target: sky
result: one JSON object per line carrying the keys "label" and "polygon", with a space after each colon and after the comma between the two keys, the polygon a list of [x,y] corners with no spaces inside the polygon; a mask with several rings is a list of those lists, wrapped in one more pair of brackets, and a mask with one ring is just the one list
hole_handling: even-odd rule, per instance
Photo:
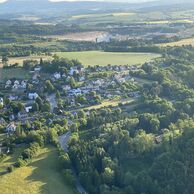
{"label": "sky", "polygon": [[[122,2],[120,1],[132,3],[143,2],[154,1],[152,0],[84,0],[87,1],[102,1],[117,2]],[[83,0],[49,0],[54,2],[63,1],[85,1]],[[2,3],[8,0],[0,0],[0,3]]]}

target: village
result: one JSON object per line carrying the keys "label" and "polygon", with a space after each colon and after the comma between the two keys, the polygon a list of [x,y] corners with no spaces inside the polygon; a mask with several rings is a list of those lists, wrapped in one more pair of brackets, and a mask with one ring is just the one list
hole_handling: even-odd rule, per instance
{"label": "village", "polygon": [[[141,95],[141,91],[142,83],[137,79],[131,76],[130,72],[137,71],[139,67],[135,65],[131,66],[124,65],[122,66],[99,66],[91,67],[75,66],[62,71],[58,71],[51,73],[44,73],[44,67],[37,61],[33,67],[29,70],[30,76],[31,77],[27,80],[10,79],[1,81],[0,89],[1,93],[0,102],[0,129],[2,134],[6,133],[9,136],[15,133],[18,125],[22,125],[25,129],[26,124],[30,125],[27,130],[35,130],[36,128],[34,122],[44,119],[45,120],[45,124],[50,125],[57,120],[66,119],[71,126],[71,117],[76,115],[80,110],[84,110],[89,116],[91,108],[104,103],[105,102],[109,102],[104,106],[111,107],[115,105],[121,104],[124,99],[125,103],[129,101],[138,99]],[[10,148],[1,147],[0,151],[8,149]]]}

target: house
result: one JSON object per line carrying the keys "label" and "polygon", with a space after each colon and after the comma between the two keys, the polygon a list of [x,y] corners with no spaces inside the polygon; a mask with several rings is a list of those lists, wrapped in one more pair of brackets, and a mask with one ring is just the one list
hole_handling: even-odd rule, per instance
{"label": "house", "polygon": [[16,126],[14,122],[10,123],[6,128],[6,132],[8,133],[12,133],[16,131]]}
{"label": "house", "polygon": [[32,106],[26,106],[25,109],[25,110],[28,114],[32,109]]}
{"label": "house", "polygon": [[26,81],[22,81],[21,84],[21,86],[19,86],[23,89],[26,89],[27,85]]}
{"label": "house", "polygon": [[14,85],[19,85],[20,84],[18,80],[15,80],[14,83]]}
{"label": "house", "polygon": [[3,98],[0,98],[0,106],[4,106],[4,103]]}
{"label": "house", "polygon": [[6,83],[6,85],[11,85],[12,84],[11,80],[8,80]]}
{"label": "house", "polygon": [[41,71],[41,67],[40,66],[36,66],[34,69],[35,72],[40,72]]}
{"label": "house", "polygon": [[28,98],[31,100],[35,100],[39,95],[35,92],[36,93],[30,93],[28,94]]}
{"label": "house", "polygon": [[69,73],[69,75],[73,76],[75,72],[76,73],[78,74],[79,72],[76,67],[73,68],[72,66]]}
{"label": "house", "polygon": [[53,75],[56,80],[57,78],[57,80],[61,78],[61,74],[57,72],[55,73],[53,74],[55,75]]}
{"label": "house", "polygon": [[63,87],[63,90],[68,91],[72,88],[68,85],[67,85]]}
{"label": "house", "polygon": [[11,101],[13,101],[18,99],[18,96],[13,96],[11,95],[7,98]]}
{"label": "house", "polygon": [[7,88],[10,88],[12,84],[11,80],[8,80],[7,82],[6,80],[5,89]]}

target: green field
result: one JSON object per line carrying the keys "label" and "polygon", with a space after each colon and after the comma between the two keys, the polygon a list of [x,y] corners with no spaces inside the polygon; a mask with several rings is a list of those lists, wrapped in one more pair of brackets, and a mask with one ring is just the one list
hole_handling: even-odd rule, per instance
{"label": "green field", "polygon": [[6,69],[0,68],[0,80],[5,80],[13,78],[18,79],[28,79],[29,77],[29,73],[26,71],[20,68],[16,68]]}
{"label": "green field", "polygon": [[166,43],[159,44],[159,46],[172,46],[170,47],[177,46],[190,45],[194,46],[194,38],[186,38],[188,39],[183,39],[179,41],[174,42]]}
{"label": "green field", "polygon": [[[30,165],[15,170],[14,172],[1,176],[0,181],[0,193],[5,194],[75,194],[77,193],[73,191],[73,189],[66,185],[63,178],[59,167],[58,154],[55,148],[51,147],[47,148],[42,149],[38,156],[36,157]],[[0,162],[0,168],[2,164]]]}
{"label": "green field", "polygon": [[[9,64],[13,64],[18,63],[20,67],[21,66],[23,65],[23,61],[26,60],[35,60],[39,61],[41,57],[43,60],[47,60],[51,59],[51,57],[43,55],[38,55],[40,56],[33,55],[35,56],[31,55],[33,56],[19,57],[9,57]],[[4,66],[3,65],[1,62],[1,58],[0,60],[0,67]],[[46,43],[40,43],[38,43],[43,45],[41,46],[45,46]],[[39,44],[37,43],[36,43],[37,45]],[[47,44],[46,46],[48,46]]]}
{"label": "green field", "polygon": [[84,52],[57,52],[56,54],[61,57],[72,59],[77,59],[82,62],[83,65],[86,66],[94,66],[96,65],[105,66],[109,64],[114,65],[128,65],[141,64],[149,61],[155,58],[160,57],[160,55],[152,53],[128,53],[112,52],[92,51],[88,51]]}

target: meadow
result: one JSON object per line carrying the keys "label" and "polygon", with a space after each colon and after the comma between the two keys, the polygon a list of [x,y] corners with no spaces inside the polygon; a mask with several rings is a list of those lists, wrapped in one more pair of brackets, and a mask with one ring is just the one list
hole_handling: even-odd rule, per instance
{"label": "meadow", "polygon": [[172,46],[170,47],[177,46],[190,45],[194,46],[194,38],[186,38],[188,39],[183,39],[179,41],[167,43],[159,44],[159,46]]}
{"label": "meadow", "polygon": [[[38,156],[34,159],[30,165],[17,169],[11,173],[3,175],[0,180],[0,187],[2,192],[3,190],[3,194],[64,194],[76,194],[76,192],[72,188],[65,184],[62,174],[60,170],[60,164],[58,158],[58,154],[56,148],[50,147],[48,147],[41,150]],[[2,164],[0,162],[0,168]]]}
{"label": "meadow", "polygon": [[23,69],[19,68],[15,68],[7,69],[0,68],[0,81],[2,80],[13,79],[11,78],[20,79],[28,79],[29,77],[29,73]]}
{"label": "meadow", "polygon": [[[38,55],[40,56],[34,55],[35,56],[31,55],[33,56],[19,57],[9,57],[9,62],[7,63],[12,64],[18,63],[20,67],[22,64],[23,66],[23,61],[26,60],[38,60],[39,62],[40,58],[41,58],[45,60],[48,59],[52,58],[51,57],[43,55]],[[1,61],[1,58],[0,60],[0,67],[4,66],[3,65]]]}
{"label": "meadow", "polygon": [[72,59],[77,59],[85,66],[94,66],[96,65],[105,66],[109,64],[114,65],[127,65],[142,64],[160,56],[159,54],[149,53],[133,53],[113,52],[93,51],[88,51],[84,52],[56,52],[57,55],[61,57]]}

